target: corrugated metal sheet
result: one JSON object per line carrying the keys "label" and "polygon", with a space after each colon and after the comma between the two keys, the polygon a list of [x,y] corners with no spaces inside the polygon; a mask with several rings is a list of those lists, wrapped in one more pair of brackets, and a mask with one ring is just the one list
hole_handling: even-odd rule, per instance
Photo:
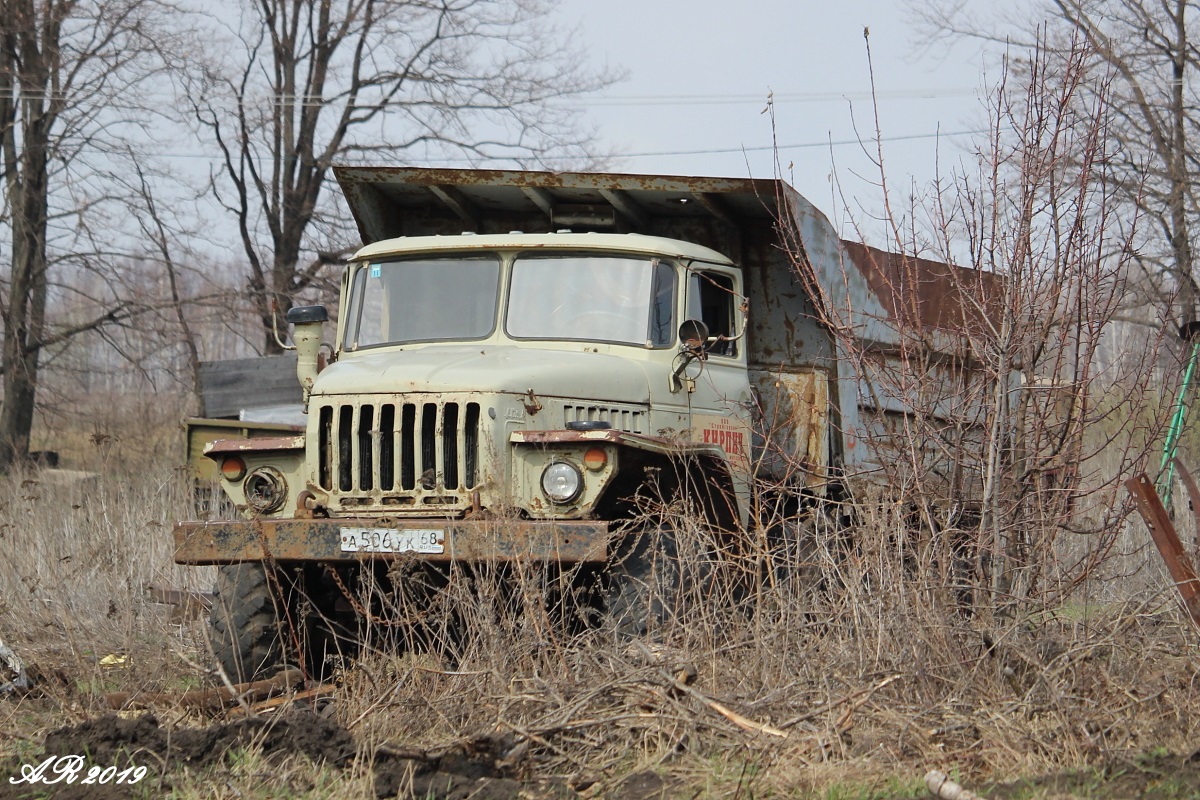
{"label": "corrugated metal sheet", "polygon": [[296,375],[296,355],[289,353],[283,355],[242,359],[204,362],[200,363],[200,379],[204,415],[215,418],[237,418],[240,411],[271,406],[292,405],[299,407],[304,399]]}

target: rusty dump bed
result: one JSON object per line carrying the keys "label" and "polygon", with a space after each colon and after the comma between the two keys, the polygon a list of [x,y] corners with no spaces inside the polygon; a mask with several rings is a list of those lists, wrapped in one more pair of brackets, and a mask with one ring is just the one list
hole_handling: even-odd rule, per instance
{"label": "rusty dump bed", "polygon": [[[973,298],[998,296],[1002,285],[996,276],[923,259],[900,256],[841,239],[824,214],[783,181],[773,180],[591,173],[360,167],[336,167],[335,172],[366,244],[401,236],[570,231],[630,232],[677,239],[709,247],[731,258],[744,272],[750,315],[746,346],[750,379],[762,398],[766,419],[780,421],[764,441],[783,441],[781,462],[803,460],[811,476],[831,466],[844,471],[850,481],[879,475],[879,450],[863,444],[881,438],[888,418],[913,413],[971,416],[974,412],[951,404],[917,410],[911,387],[885,376],[895,373],[895,355],[914,327],[932,335],[918,336],[923,347],[945,353],[949,364],[963,361],[962,344],[987,325],[986,305]],[[864,367],[831,332],[826,319],[854,332],[861,350],[875,353],[879,367]],[[947,387],[961,382],[961,369],[944,376]]]}

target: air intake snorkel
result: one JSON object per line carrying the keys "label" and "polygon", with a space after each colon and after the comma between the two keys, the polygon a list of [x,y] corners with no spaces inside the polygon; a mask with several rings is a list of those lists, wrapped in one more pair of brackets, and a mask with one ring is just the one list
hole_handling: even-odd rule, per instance
{"label": "air intake snorkel", "polygon": [[323,325],[328,319],[328,312],[323,305],[293,307],[287,311],[286,318],[287,322],[294,326],[293,338],[297,355],[297,377],[302,388],[304,408],[306,412],[311,391],[318,372],[318,360],[322,339]]}

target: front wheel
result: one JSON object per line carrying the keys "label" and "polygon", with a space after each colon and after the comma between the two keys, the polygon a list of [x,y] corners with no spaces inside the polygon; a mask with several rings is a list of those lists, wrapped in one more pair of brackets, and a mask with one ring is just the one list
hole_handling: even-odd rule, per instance
{"label": "front wheel", "polygon": [[269,572],[263,563],[243,563],[219,567],[210,620],[209,636],[214,656],[231,681],[239,683],[270,677],[288,663],[306,668],[309,675],[320,677],[327,675],[339,655],[352,655],[357,648],[358,636],[353,616],[336,610],[338,594],[334,582],[317,570],[298,568],[290,575],[282,569],[274,568]]}
{"label": "front wheel", "polygon": [[619,634],[629,637],[640,637],[660,630],[679,615],[683,601],[681,564],[674,529],[662,527],[630,534],[608,564],[605,598],[606,609]]}
{"label": "front wheel", "polygon": [[215,659],[233,683],[247,682],[274,674],[283,664],[281,598],[276,597],[263,565],[258,562],[219,566],[210,618],[209,637]]}

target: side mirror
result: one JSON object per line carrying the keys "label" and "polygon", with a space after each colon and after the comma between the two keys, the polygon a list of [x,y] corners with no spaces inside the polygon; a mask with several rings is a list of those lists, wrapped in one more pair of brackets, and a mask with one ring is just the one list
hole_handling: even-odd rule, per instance
{"label": "side mirror", "polygon": [[323,324],[329,319],[326,307],[318,306],[300,306],[289,309],[286,314],[286,321],[294,327],[293,338],[297,354],[297,377],[303,390],[304,407],[306,411],[313,384],[318,373],[318,361],[322,338]]}
{"label": "side mirror", "polygon": [[[689,393],[695,390],[695,379],[703,369],[705,354],[704,348],[709,338],[709,329],[703,321],[695,319],[687,319],[681,325],[678,332],[681,343],[681,348],[675,359],[676,365],[669,380],[669,388],[672,393],[680,392],[686,388]],[[685,374],[689,366],[694,363],[699,365],[699,371],[692,375]]]}
{"label": "side mirror", "polygon": [[703,321],[695,319],[686,319],[679,328],[679,338],[685,348],[692,350],[701,349],[709,339],[709,329]]}

